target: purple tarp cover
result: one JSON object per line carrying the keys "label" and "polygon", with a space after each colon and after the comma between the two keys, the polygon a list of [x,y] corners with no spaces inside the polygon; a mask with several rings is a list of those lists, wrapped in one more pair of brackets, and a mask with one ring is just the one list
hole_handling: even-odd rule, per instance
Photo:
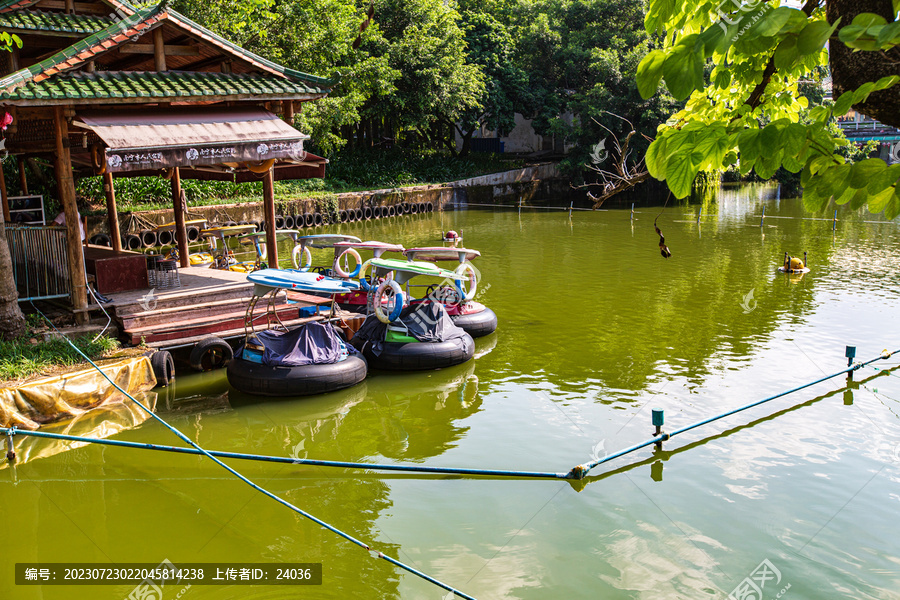
{"label": "purple tarp cover", "polygon": [[[349,345],[345,345],[332,325],[312,322],[290,331],[267,330],[255,333],[249,339],[265,348],[262,360],[263,364],[270,366],[301,366],[313,364],[327,364],[339,362],[347,352],[353,354],[357,351]],[[237,356],[240,357],[243,350],[243,345],[238,351]]]}

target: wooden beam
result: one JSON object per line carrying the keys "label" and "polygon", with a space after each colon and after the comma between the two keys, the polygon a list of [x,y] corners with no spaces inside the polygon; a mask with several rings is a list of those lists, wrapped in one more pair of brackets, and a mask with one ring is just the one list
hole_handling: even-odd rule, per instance
{"label": "wooden beam", "polygon": [[[85,13],[106,15],[110,12],[110,8],[102,5],[98,6],[97,4],[80,2],[74,2],[73,7],[77,14],[87,14]],[[49,9],[66,10],[69,0],[43,0],[40,4],[40,9]]]}
{"label": "wooden beam", "polygon": [[11,221],[7,190],[6,186],[5,177],[2,167],[2,163],[0,163],[0,202],[2,202],[2,209],[4,221],[6,223],[10,223]]}
{"label": "wooden beam", "polygon": [[20,195],[29,195],[27,179],[25,170],[26,166],[24,157],[20,156],[17,159],[17,164],[20,182]]}
{"label": "wooden beam", "polygon": [[121,237],[116,207],[113,177],[111,173],[106,172],[103,175],[104,189],[106,197],[108,226],[110,234],[110,238],[113,250],[117,252],[121,252]]}
{"label": "wooden beam", "polygon": [[293,126],[294,118],[294,113],[293,102],[289,100],[284,100],[286,101],[282,101],[282,108],[283,120],[289,125]]}
{"label": "wooden beam", "polygon": [[[198,47],[185,45],[173,45],[165,45],[164,50],[166,56],[199,56],[200,52]],[[156,44],[141,44],[133,43],[124,46],[118,51],[122,54],[156,54]]]}
{"label": "wooden beam", "polygon": [[153,38],[155,68],[157,72],[164,72],[168,69],[166,67],[165,48],[162,27],[160,26],[153,30],[152,34]]}
{"label": "wooden beam", "polygon": [[65,0],[65,12],[68,14],[74,14],[75,10],[75,5],[74,0]]}
{"label": "wooden beam", "polygon": [[274,177],[273,170],[270,168],[265,174],[263,180],[263,197],[266,239],[267,257],[267,263],[270,268],[278,269],[278,265],[277,246],[275,220],[274,187]]}
{"label": "wooden beam", "polygon": [[181,268],[190,267],[188,242],[185,221],[184,217],[186,208],[181,184],[179,167],[174,167],[171,182],[171,187],[173,200],[175,225],[176,240]]}
{"label": "wooden beam", "polygon": [[223,55],[219,55],[207,58],[183,66],[178,70],[185,71],[196,71],[208,67],[217,65],[227,60],[229,56]]}
{"label": "wooden beam", "polygon": [[72,301],[75,312],[76,323],[85,324],[88,320],[86,278],[81,235],[80,218],[78,212],[69,146],[68,127],[64,114],[64,107],[60,106],[54,109],[54,123],[56,150],[56,174],[59,196],[65,213],[67,236],[67,252],[72,292]]}

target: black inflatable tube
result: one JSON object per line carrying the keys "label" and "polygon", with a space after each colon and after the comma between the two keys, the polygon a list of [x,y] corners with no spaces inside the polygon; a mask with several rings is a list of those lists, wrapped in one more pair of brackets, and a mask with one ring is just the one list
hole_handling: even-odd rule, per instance
{"label": "black inflatable tube", "polygon": [[157,235],[155,231],[151,230],[140,230],[140,236],[143,247],[148,248],[155,246],[157,242]]}
{"label": "black inflatable tube", "polygon": [[161,350],[153,353],[150,357],[151,366],[157,381],[157,386],[168,386],[170,382],[174,380],[175,376],[175,370],[174,359],[169,351]]}
{"label": "black inflatable tube", "polygon": [[318,212],[317,211],[314,215],[314,223],[316,226],[320,226],[324,223],[324,219],[322,213]]}
{"label": "black inflatable tube", "polygon": [[[186,229],[186,233],[188,241],[191,242],[197,241],[200,237],[200,229],[195,226],[188,226]],[[174,239],[174,232],[160,232],[158,237],[162,240],[162,233],[170,233],[170,244]],[[161,241],[161,245],[165,245]]]}
{"label": "black inflatable tube", "polygon": [[275,222],[275,226],[277,230],[284,229],[284,226],[285,222],[284,217],[280,215],[276,215],[274,222]]}
{"label": "black inflatable tube", "polygon": [[314,226],[315,222],[315,218],[313,214],[314,213],[305,213],[304,216],[304,223],[306,227],[310,227]]}
{"label": "black inflatable tube", "polygon": [[[174,240],[174,236],[172,231],[163,230],[158,232],[157,240],[160,246],[167,246],[172,244]],[[188,237],[190,241],[190,233]]]}
{"label": "black inflatable tube", "polygon": [[91,244],[110,247],[111,243],[110,237],[104,233],[100,233],[95,235],[89,240]]}
{"label": "black inflatable tube", "polygon": [[140,249],[142,245],[141,239],[138,235],[130,234],[126,234],[122,239],[122,245],[125,249],[134,251]]}
{"label": "black inflatable tube", "polygon": [[366,344],[363,350],[363,354],[370,365],[374,368],[385,370],[398,371],[430,370],[449,367],[463,363],[474,357],[474,341],[471,337],[463,344],[463,348],[454,340],[442,342],[416,342],[402,343],[384,342],[382,352],[376,357],[373,352],[370,345]]}
{"label": "black inflatable tube", "polygon": [[486,308],[482,311],[463,315],[450,316],[451,319],[455,325],[461,328],[474,338],[482,337],[488,335],[497,329],[498,322],[496,314],[490,308]]}
{"label": "black inflatable tube", "polygon": [[396,211],[396,207],[394,205],[390,205],[388,208],[388,216],[391,217],[395,217],[397,213]]}
{"label": "black inflatable tube", "polygon": [[330,392],[353,386],[363,381],[367,373],[367,365],[365,360],[356,354],[338,363],[310,365],[296,367],[268,366],[236,358],[229,361],[226,371],[228,381],[235,388],[244,393],[267,396],[304,396]]}
{"label": "black inflatable tube", "polygon": [[283,225],[284,229],[294,229],[295,225],[295,220],[294,216],[289,215],[284,217],[284,221]]}

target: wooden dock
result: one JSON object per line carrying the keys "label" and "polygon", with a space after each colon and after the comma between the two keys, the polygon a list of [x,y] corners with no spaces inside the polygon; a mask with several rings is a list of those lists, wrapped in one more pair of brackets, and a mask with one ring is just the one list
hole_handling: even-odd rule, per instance
{"label": "wooden dock", "polygon": [[[197,267],[179,268],[180,287],[164,289],[140,290],[108,294],[112,302],[103,306],[117,321],[124,340],[134,345],[142,343],[155,348],[173,348],[191,346],[204,337],[211,335],[226,339],[245,335],[245,316],[253,288],[244,273]],[[300,294],[283,292],[277,294],[271,310],[267,313],[268,298],[260,301],[254,314],[253,326],[258,330],[277,323],[271,316],[276,313],[281,323],[287,326],[299,325],[323,317],[299,317],[299,308],[316,304],[330,304],[330,300]]]}

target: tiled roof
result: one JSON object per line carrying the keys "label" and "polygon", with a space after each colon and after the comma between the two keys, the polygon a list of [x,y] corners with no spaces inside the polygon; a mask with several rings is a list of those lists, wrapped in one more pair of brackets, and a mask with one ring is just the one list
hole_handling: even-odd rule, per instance
{"label": "tiled roof", "polygon": [[[110,19],[108,25],[44,60],[0,79],[0,97],[25,100],[25,96],[18,98],[18,88],[26,86],[33,91],[33,98],[64,98],[74,92],[74,98],[80,98],[82,92],[74,82],[66,89],[63,78],[47,90],[42,90],[40,84],[49,78],[78,69],[97,56],[128,42],[133,38],[143,35],[167,21],[174,26],[190,33],[219,48],[226,53],[236,56],[263,71],[270,73],[276,78],[284,78],[296,88],[302,88],[304,92],[287,92],[293,93],[325,95],[335,83],[328,79],[314,76],[290,69],[267,60],[234,44],[174,11],[168,10],[165,2],[145,7],[137,7],[120,0],[106,0],[124,18],[114,21]],[[19,7],[30,0],[0,0],[0,15],[10,18],[25,11]],[[16,6],[12,13],[3,13],[3,6]],[[145,97],[137,95],[125,97]],[[157,97],[149,94],[146,97]]]}
{"label": "tiled roof", "polygon": [[77,34],[91,34],[102,30],[109,26],[112,22],[109,18],[48,12],[24,9],[11,12],[0,13],[0,28],[11,30]]}
{"label": "tiled roof", "polygon": [[78,72],[58,74],[38,82],[32,81],[9,92],[0,92],[0,101],[43,100],[86,101],[132,99],[171,101],[201,98],[244,95],[265,96],[305,96],[322,94],[323,90],[299,82],[268,74],[233,74],[171,71],[162,73],[143,71],[128,72],[98,72],[92,73]]}

